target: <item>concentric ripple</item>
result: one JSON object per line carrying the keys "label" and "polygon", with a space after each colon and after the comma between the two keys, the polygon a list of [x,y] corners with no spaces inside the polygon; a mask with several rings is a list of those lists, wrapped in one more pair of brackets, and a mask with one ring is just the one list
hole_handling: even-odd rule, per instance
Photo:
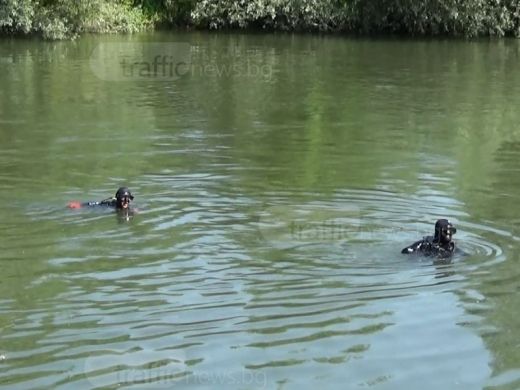
{"label": "concentric ripple", "polygon": [[[461,205],[440,196],[418,215],[405,220],[402,211],[424,203],[420,195],[414,198],[380,190],[345,190],[323,200],[312,194],[303,194],[308,201],[297,203],[290,193],[267,193],[260,199],[231,196],[216,184],[227,178],[208,174],[193,176],[147,176],[136,190],[146,202],[135,204],[140,211],[128,221],[121,221],[109,210],[51,210],[30,206],[28,225],[47,223],[50,234],[61,236],[50,249],[38,240],[24,252],[36,265],[31,275],[24,275],[26,296],[7,295],[0,309],[6,319],[2,329],[6,359],[1,363],[2,383],[9,387],[31,388],[36,386],[106,388],[121,386],[159,388],[192,385],[196,387],[235,385],[270,388],[277,383],[301,384],[297,378],[311,382],[339,383],[345,372],[359,385],[375,383],[389,385],[419,381],[426,359],[447,376],[455,374],[450,357],[459,354],[485,373],[489,358],[476,335],[457,326],[454,317],[471,323],[474,319],[463,312],[454,291],[461,288],[465,279],[472,273],[503,260],[502,243],[515,238],[498,228],[467,222]],[[399,254],[400,247],[430,232],[436,217],[450,216],[458,228],[457,239],[469,256],[457,258],[451,264],[433,265],[431,260],[411,259]],[[14,275],[24,267],[16,257],[16,242],[9,252],[8,274]],[[416,366],[417,377],[400,378],[396,373],[402,364]],[[23,315],[10,309],[13,300],[26,305]],[[447,346],[434,356],[422,356],[442,344]],[[400,352],[388,340],[403,339]],[[415,343],[406,344],[411,333]],[[13,226],[12,239],[19,234]],[[453,345],[454,334],[460,342]],[[445,383],[440,379],[431,386]]]}

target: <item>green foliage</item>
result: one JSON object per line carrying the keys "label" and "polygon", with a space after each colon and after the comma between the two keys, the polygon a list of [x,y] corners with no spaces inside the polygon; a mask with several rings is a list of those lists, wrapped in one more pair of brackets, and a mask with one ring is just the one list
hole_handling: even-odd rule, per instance
{"label": "green foliage", "polygon": [[416,35],[435,35],[442,34],[471,36],[486,35],[497,35],[502,36],[508,34],[520,35],[520,2],[516,0],[333,0],[249,0],[200,0],[191,14],[196,25],[209,28],[252,27],[300,30],[339,31],[369,33],[402,33]]}
{"label": "green foliage", "polygon": [[310,0],[256,0],[252,1],[242,0],[237,1],[227,0],[203,0],[198,2],[192,13],[193,21],[198,25],[211,28],[232,27],[247,27],[251,26],[269,29],[273,28],[285,30],[308,30],[331,31],[343,29],[348,21],[348,2],[333,0],[324,0],[320,1]]}
{"label": "green foliage", "polygon": [[32,20],[34,16],[34,5],[32,0],[0,0],[0,31],[11,33],[19,31],[25,33],[30,33],[32,26]]}
{"label": "green foliage", "polygon": [[74,1],[66,0],[55,0],[42,7],[36,20],[36,29],[42,32],[44,37],[52,39],[61,39],[67,36],[73,36],[83,32],[94,32],[109,33],[116,32],[130,33],[140,31],[146,27],[147,21],[139,8],[134,8],[131,4],[121,1],[91,0],[78,0]]}
{"label": "green foliage", "polygon": [[156,20],[163,22],[174,24],[186,24],[190,23],[191,17],[190,15],[197,2],[196,0],[135,0],[134,4],[142,8],[148,15],[153,15]]}
{"label": "green foliage", "polygon": [[359,29],[364,32],[387,32],[406,33],[414,35],[433,35],[444,34],[474,36],[487,33],[494,33],[487,27],[491,24],[489,19],[495,0],[424,0],[420,1],[410,0],[375,0],[373,1],[357,1],[357,6]]}
{"label": "green foliage", "polygon": [[511,35],[520,36],[520,0],[515,0],[0,0],[0,33],[38,33],[49,39],[61,39],[74,36],[83,32],[133,32],[142,30],[156,23],[175,25],[193,25],[204,28],[249,28],[281,30],[371,33],[393,33],[417,35],[448,35],[469,36],[494,35],[498,36]]}
{"label": "green foliage", "polygon": [[141,9],[134,7],[129,3],[122,2],[104,1],[98,0],[99,4],[98,12],[91,14],[89,19],[84,20],[83,25],[83,31],[94,32],[100,32],[131,33],[137,32],[151,26],[151,20],[146,18]]}
{"label": "green foliage", "polygon": [[72,37],[83,32],[135,32],[143,29],[151,24],[140,8],[127,1],[95,0],[43,0],[39,1],[31,0],[0,0],[0,28],[3,32],[12,33],[37,33],[48,39],[62,39]]}

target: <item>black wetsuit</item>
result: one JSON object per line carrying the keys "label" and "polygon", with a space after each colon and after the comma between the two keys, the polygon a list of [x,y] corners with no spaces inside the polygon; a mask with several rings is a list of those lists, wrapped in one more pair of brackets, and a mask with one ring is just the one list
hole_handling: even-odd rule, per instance
{"label": "black wetsuit", "polygon": [[400,252],[403,254],[415,254],[425,256],[427,257],[432,256],[442,259],[447,259],[457,252],[461,252],[455,245],[454,241],[452,239],[452,235],[456,233],[457,230],[449,220],[445,219],[438,219],[435,225],[435,236],[427,236],[405,248]]}
{"label": "black wetsuit", "polygon": [[443,258],[447,258],[452,256],[456,251],[455,243],[451,241],[445,244],[441,244],[434,236],[425,236],[422,240],[418,241],[403,249],[400,253],[407,254],[415,254],[422,255],[427,257],[432,256]]}
{"label": "black wetsuit", "polygon": [[117,199],[115,198],[110,198],[108,199],[107,199],[100,201],[87,202],[82,204],[83,207],[96,206],[101,206],[112,207],[116,208],[117,206]]}
{"label": "black wetsuit", "polygon": [[68,204],[69,208],[77,209],[83,207],[89,207],[98,206],[111,207],[117,210],[124,210],[128,211],[130,206],[130,202],[135,198],[127,187],[120,187],[117,191],[114,197],[108,198],[101,201],[94,201],[81,203],[79,202],[71,202]]}

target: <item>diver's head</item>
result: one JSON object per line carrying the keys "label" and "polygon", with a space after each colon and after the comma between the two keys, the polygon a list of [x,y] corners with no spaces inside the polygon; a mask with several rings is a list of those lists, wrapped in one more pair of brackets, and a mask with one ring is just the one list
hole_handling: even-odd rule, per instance
{"label": "diver's head", "polygon": [[438,219],[435,225],[435,232],[434,241],[437,241],[442,244],[446,244],[451,242],[453,236],[457,230],[449,220],[445,219]]}
{"label": "diver's head", "polygon": [[116,208],[119,209],[128,209],[129,207],[130,201],[134,199],[134,197],[131,193],[129,189],[126,187],[122,187],[117,190],[117,191],[115,195],[116,201]]}

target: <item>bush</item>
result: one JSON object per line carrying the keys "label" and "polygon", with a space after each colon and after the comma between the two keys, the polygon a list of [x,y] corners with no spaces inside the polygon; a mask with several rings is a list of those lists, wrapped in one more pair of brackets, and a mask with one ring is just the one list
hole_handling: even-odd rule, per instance
{"label": "bush", "polygon": [[108,1],[100,1],[97,14],[91,14],[89,18],[85,19],[82,24],[82,32],[89,32],[118,33],[134,33],[143,30],[152,26],[152,20],[146,17],[140,8],[133,7],[127,3],[120,3]]}
{"label": "bush", "polygon": [[248,1],[244,0],[201,0],[196,5],[192,13],[192,18],[196,25],[207,28],[252,27],[285,29],[294,30],[338,31],[369,33],[401,33],[415,35],[462,35],[466,36],[489,35],[502,36],[508,34],[520,35],[520,2],[516,0],[414,0],[264,0]]}
{"label": "bush", "polygon": [[198,2],[191,15],[193,20],[196,25],[212,28],[237,27],[243,28],[252,26],[266,29],[299,30],[333,31],[345,28],[348,15],[348,8],[345,2],[329,0],[318,1],[312,0],[257,0],[253,1],[241,0],[237,1],[227,0],[203,0]]}
{"label": "bush", "polygon": [[467,36],[494,35],[498,36],[511,35],[520,36],[520,0],[515,0],[0,0],[0,33],[38,33],[49,39],[62,39],[86,32],[133,32],[142,30],[158,22],[179,25],[193,24],[203,28],[249,28],[306,31],[339,31],[361,33],[395,33],[417,35],[459,35]]}
{"label": "bush", "polygon": [[0,0],[0,31],[8,33],[13,33],[20,32],[28,34],[32,28],[32,22],[34,15],[34,5],[32,0]]}
{"label": "bush", "polygon": [[358,1],[356,9],[358,18],[359,30],[363,32],[380,32],[403,33],[415,35],[437,35],[442,34],[476,36],[484,32],[488,15],[487,5],[493,3],[493,0],[417,0],[376,0],[372,1]]}
{"label": "bush", "polygon": [[74,36],[83,32],[116,33],[130,33],[142,30],[150,24],[144,15],[140,8],[134,8],[128,2],[99,0],[57,0],[42,8],[37,19],[36,29],[42,32],[44,37],[54,39],[60,39],[66,36]]}
{"label": "bush", "polygon": [[43,0],[39,2],[31,0],[0,0],[0,28],[3,32],[12,33],[38,33],[47,39],[61,39],[73,37],[83,32],[122,32],[129,33],[142,30],[151,25],[150,19],[146,18],[140,7],[133,7],[133,4],[127,1],[95,0]]}
{"label": "bush", "polygon": [[135,0],[134,5],[141,7],[148,15],[152,15],[154,19],[162,23],[179,24],[183,24],[185,25],[191,23],[191,13],[197,2],[197,0]]}

